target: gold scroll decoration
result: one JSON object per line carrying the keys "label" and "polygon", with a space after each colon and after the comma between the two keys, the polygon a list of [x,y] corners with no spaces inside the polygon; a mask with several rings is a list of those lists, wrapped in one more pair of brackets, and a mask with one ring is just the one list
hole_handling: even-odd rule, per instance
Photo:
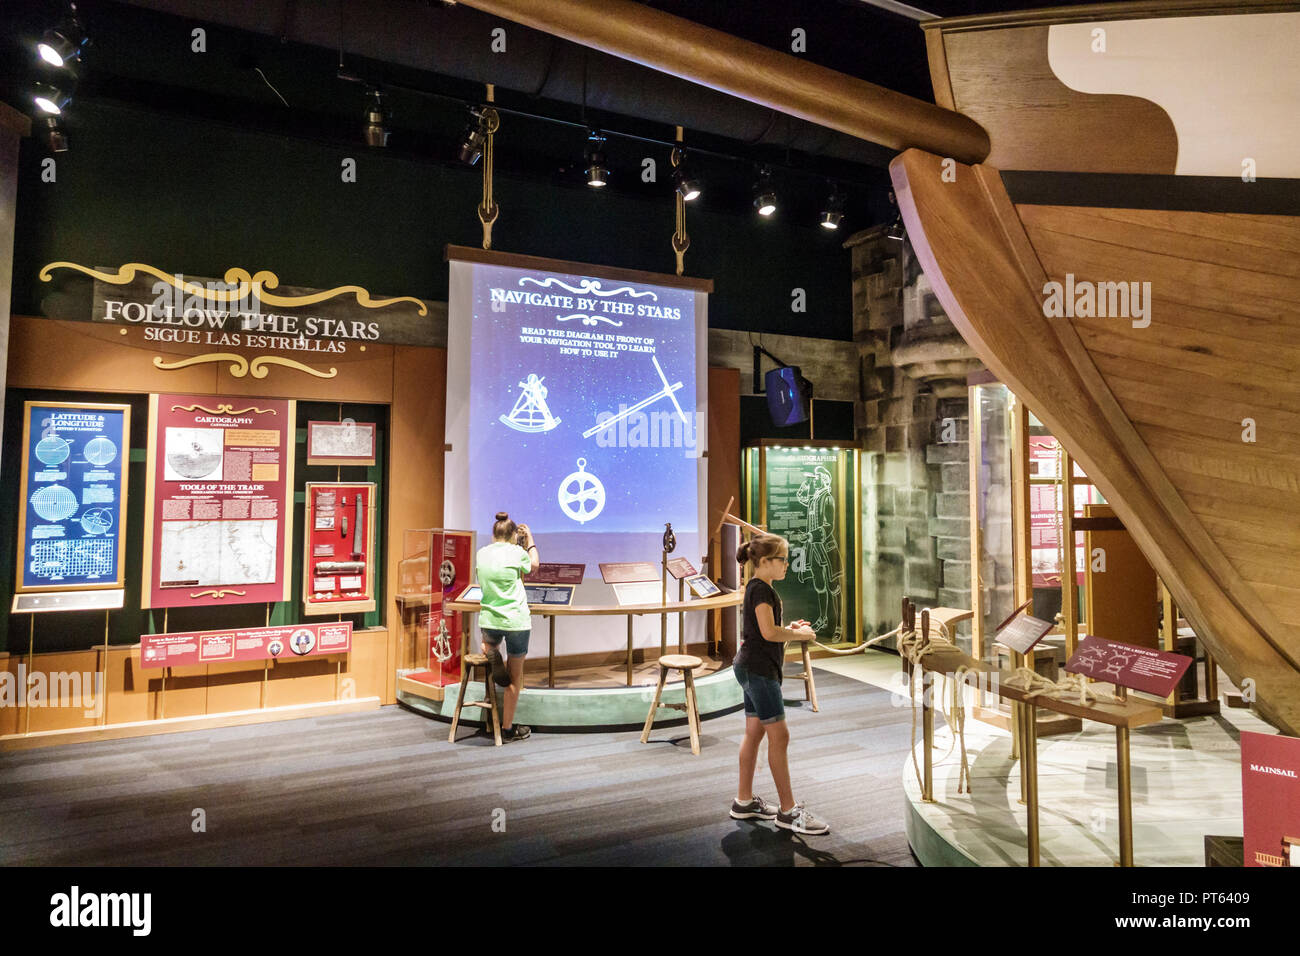
{"label": "gold scroll decoration", "polygon": [[211,589],[189,594],[192,599],[204,596],[210,596],[217,599],[221,599],[231,594],[243,596],[248,592],[243,590],[229,589]]}
{"label": "gold scroll decoration", "polygon": [[250,374],[255,378],[260,379],[266,378],[269,373],[269,366],[276,365],[307,373],[316,377],[328,379],[337,376],[337,369],[332,367],[326,373],[291,359],[268,355],[259,356],[250,361],[235,353],[209,353],[169,363],[156,355],[153,360],[154,366],[162,370],[175,370],[199,364],[227,361],[231,362],[229,373],[236,378],[242,378]]}
{"label": "gold scroll decoration", "polygon": [[262,409],[252,406],[236,411],[231,404],[219,404],[215,410],[198,404],[171,406],[171,411],[183,410],[192,412],[197,410],[201,410],[210,415],[241,415],[251,411],[257,414],[278,414],[276,409]]}
{"label": "gold scroll decoration", "polygon": [[420,299],[407,296],[375,300],[367,290],[353,284],[299,296],[277,295],[265,290],[277,288],[280,282],[274,273],[263,270],[253,274],[239,267],[228,269],[223,278],[223,283],[236,287],[229,290],[211,290],[200,284],[184,281],[182,277],[169,274],[144,263],[128,263],[120,267],[115,274],[97,270],[67,261],[58,261],[44,265],[39,273],[40,281],[49,282],[55,269],[71,269],[110,284],[125,285],[135,280],[140,273],[153,276],[187,294],[199,296],[211,302],[230,303],[245,299],[250,292],[266,304],[287,307],[311,305],[349,293],[355,294],[358,304],[365,308],[376,309],[402,303],[411,303],[417,306],[420,315],[427,315],[427,307]]}

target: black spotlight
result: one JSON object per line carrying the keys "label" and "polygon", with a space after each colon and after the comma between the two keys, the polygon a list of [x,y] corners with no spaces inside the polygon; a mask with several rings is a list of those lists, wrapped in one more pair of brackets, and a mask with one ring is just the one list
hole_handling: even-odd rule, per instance
{"label": "black spotlight", "polygon": [[483,109],[471,108],[471,120],[458,147],[457,154],[459,161],[469,166],[475,165],[481,157],[487,134],[487,126]]}
{"label": "black spotlight", "polygon": [[55,153],[67,152],[69,147],[68,137],[59,117],[55,115],[45,115],[38,120],[38,124],[41,129],[43,138],[49,151]]}
{"label": "black spotlight", "polygon": [[586,150],[586,159],[587,165],[585,171],[588,185],[597,188],[607,185],[609,174],[605,151],[606,137],[596,130],[591,130],[588,134],[588,142]]}
{"label": "black spotlight", "polygon": [[79,59],[89,42],[84,29],[77,18],[75,4],[70,4],[70,11],[57,27],[45,31],[41,39],[37,44],[37,52],[42,60],[54,67],[59,68]]}
{"label": "black spotlight", "polygon": [[56,116],[61,115],[63,110],[71,101],[71,91],[47,83],[39,82],[34,84],[32,98],[35,105],[43,114]]}
{"label": "black spotlight", "polygon": [[364,135],[366,146],[382,148],[387,146],[390,133],[387,125],[390,115],[384,105],[382,91],[373,87],[367,94],[373,98],[373,102],[366,106]]}
{"label": "black spotlight", "polygon": [[902,241],[906,236],[906,228],[900,214],[889,227],[886,233],[887,238],[897,241]]}
{"label": "black spotlight", "polygon": [[845,199],[836,186],[832,185],[831,190],[820,216],[820,226],[829,231],[838,229],[844,217]]}
{"label": "black spotlight", "polygon": [[702,187],[698,178],[691,175],[688,169],[685,150],[675,146],[673,154],[676,160],[676,167],[674,173],[674,185],[676,190],[686,202],[695,201],[702,193]]}
{"label": "black spotlight", "polygon": [[770,171],[765,166],[760,172],[759,177],[754,187],[754,196],[753,205],[761,216],[768,217],[774,214],[777,208],[778,202],[777,194],[772,184]]}

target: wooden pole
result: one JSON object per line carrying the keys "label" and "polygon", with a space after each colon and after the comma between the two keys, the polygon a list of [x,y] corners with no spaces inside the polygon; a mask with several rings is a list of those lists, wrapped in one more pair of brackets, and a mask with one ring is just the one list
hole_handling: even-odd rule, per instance
{"label": "wooden pole", "polygon": [[990,140],[984,129],[966,116],[767,47],[628,0],[546,0],[461,0],[462,4],[730,95],[896,150],[916,148],[971,164],[982,162],[990,151]]}

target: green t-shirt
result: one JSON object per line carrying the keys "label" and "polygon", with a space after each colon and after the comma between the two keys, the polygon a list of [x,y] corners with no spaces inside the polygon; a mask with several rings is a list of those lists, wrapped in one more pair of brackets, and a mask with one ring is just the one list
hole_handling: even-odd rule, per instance
{"label": "green t-shirt", "polygon": [[483,628],[516,631],[529,630],[532,625],[522,576],[531,570],[531,560],[528,552],[511,542],[493,542],[477,552],[477,578],[482,591],[479,626]]}

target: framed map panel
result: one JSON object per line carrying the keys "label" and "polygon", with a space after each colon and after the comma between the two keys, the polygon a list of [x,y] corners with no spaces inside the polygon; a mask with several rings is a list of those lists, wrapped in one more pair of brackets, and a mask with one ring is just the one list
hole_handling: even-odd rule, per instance
{"label": "framed map panel", "polygon": [[291,575],[292,501],[296,402],[239,398],[232,404],[229,397],[163,394],[150,396],[145,544],[142,607],[175,607],[288,601]]}
{"label": "framed map panel", "polygon": [[307,464],[315,465],[370,466],[375,464],[376,424],[345,419],[339,422],[321,421],[308,421],[307,426]]}

